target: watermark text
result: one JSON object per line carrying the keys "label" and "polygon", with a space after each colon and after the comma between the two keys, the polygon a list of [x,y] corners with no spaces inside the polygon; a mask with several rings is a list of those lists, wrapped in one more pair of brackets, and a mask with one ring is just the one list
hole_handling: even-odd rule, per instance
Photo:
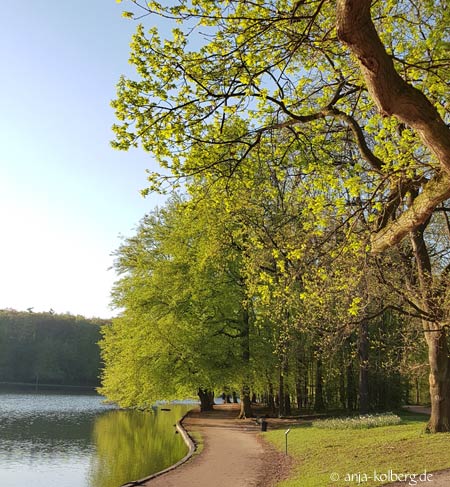
{"label": "watermark text", "polygon": [[330,480],[333,482],[343,481],[348,483],[363,484],[370,481],[374,481],[386,483],[389,482],[403,482],[407,485],[413,486],[425,482],[431,482],[433,478],[433,474],[426,471],[419,473],[398,473],[390,469],[385,472],[379,472],[376,470],[370,473],[358,472],[341,474],[334,472],[330,474]]}

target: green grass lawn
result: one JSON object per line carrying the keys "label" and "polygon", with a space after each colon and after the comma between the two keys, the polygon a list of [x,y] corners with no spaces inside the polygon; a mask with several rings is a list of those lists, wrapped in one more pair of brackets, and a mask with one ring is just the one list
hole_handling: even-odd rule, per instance
{"label": "green grass lawn", "polygon": [[[450,468],[450,433],[432,435],[425,433],[426,415],[401,414],[401,424],[367,429],[340,430],[334,429],[322,429],[306,424],[292,428],[288,436],[288,451],[295,461],[289,480],[280,483],[277,487],[342,487],[346,486],[371,487],[390,483],[392,479],[384,477],[391,471],[395,474],[417,474],[416,481],[421,473]],[[264,437],[283,452],[285,448],[285,430],[274,430],[264,433]],[[403,485],[416,485],[409,478]],[[427,486],[426,482],[416,484]]]}

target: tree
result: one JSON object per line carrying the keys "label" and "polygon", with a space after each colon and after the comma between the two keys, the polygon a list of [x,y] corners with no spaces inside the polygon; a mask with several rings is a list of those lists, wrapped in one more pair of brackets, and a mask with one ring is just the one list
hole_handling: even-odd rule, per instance
{"label": "tree", "polygon": [[211,407],[211,394],[215,389],[243,385],[242,378],[250,375],[247,346],[249,331],[248,314],[245,310],[243,290],[238,278],[239,258],[233,250],[223,245],[224,238],[219,235],[220,215],[198,210],[199,201],[191,206],[179,199],[174,199],[164,208],[144,218],[135,236],[127,240],[117,252],[116,268],[122,276],[114,289],[114,301],[124,311],[105,332],[101,345],[105,364],[102,392],[123,406],[148,406],[156,400],[173,399],[198,393],[203,409]]}
{"label": "tree", "polygon": [[[193,4],[182,0],[165,7],[153,1],[142,4],[132,1],[142,15],[158,15],[179,22],[172,39],[161,41],[156,27],[147,34],[141,24],[133,38],[131,60],[138,72],[139,80],[121,79],[118,86],[118,96],[114,103],[118,119],[115,146],[122,149],[141,143],[172,175],[150,174],[150,190],[172,178],[176,181],[202,172],[211,173],[215,177],[232,177],[249,154],[276,140],[287,154],[304,153],[298,171],[316,172],[327,186],[339,185],[362,201],[353,216],[359,219],[362,210],[372,228],[371,251],[376,254],[396,245],[410,233],[416,241],[436,207],[450,197],[450,150],[449,109],[446,100],[450,67],[447,57],[448,39],[443,33],[450,20],[444,1],[426,1],[418,3],[407,0],[396,2],[345,1],[231,0],[224,2],[197,1]],[[430,354],[433,409],[430,431],[450,430],[450,368],[446,351],[447,338],[441,310],[433,310],[433,339],[429,333],[429,322],[424,323]],[[186,158],[185,154],[200,147],[205,151],[218,147],[216,160]],[[353,176],[328,178],[328,161]],[[418,273],[431,275],[417,253]]]}

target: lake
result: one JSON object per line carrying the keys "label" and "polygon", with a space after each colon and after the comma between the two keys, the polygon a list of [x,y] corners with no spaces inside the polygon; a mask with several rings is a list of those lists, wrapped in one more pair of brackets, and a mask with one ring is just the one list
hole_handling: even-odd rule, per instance
{"label": "lake", "polygon": [[2,393],[0,397],[0,486],[21,487],[28,485],[39,487],[118,487],[124,483],[150,475],[175,463],[187,453],[187,448],[180,435],[175,433],[174,423],[193,405],[165,405],[170,411],[145,412],[122,410],[103,404],[103,398],[95,395],[39,394],[16,394]]}

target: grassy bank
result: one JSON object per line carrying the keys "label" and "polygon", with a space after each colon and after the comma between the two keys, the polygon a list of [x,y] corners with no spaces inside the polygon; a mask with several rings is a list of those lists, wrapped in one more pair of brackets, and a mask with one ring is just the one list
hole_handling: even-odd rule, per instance
{"label": "grassy bank", "polygon": [[[450,458],[449,454],[450,434],[442,434],[430,435],[425,433],[426,416],[406,414],[401,416],[401,423],[397,425],[365,429],[326,429],[317,427],[309,423],[291,429],[288,438],[288,450],[295,462],[289,479],[280,483],[278,487],[320,487],[331,486],[336,487],[353,486],[374,487],[396,480],[393,474],[416,474],[416,479],[409,478],[404,485],[413,485],[424,471],[429,472],[450,467]],[[275,430],[265,433],[265,438],[281,450],[285,449],[285,430]]]}

